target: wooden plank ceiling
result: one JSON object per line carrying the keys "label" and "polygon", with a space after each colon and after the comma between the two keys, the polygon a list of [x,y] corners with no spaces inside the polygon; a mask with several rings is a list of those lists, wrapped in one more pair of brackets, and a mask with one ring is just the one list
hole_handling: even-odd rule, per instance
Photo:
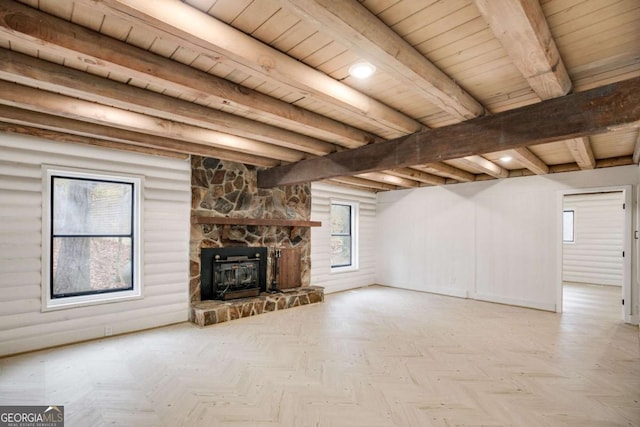
{"label": "wooden plank ceiling", "polygon": [[[0,130],[171,156],[195,154],[228,159],[271,168],[508,111],[640,76],[640,2],[634,0],[179,0],[0,0]],[[329,182],[375,191],[637,164],[640,157],[640,139],[637,123],[605,133],[497,151],[498,143],[487,153],[434,162],[332,177]],[[364,60],[376,65],[376,73],[362,81],[349,75],[349,67]]]}

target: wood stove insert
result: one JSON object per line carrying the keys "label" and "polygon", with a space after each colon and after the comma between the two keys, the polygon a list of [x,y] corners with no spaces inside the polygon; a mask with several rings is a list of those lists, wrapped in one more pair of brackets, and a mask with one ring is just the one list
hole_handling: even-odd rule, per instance
{"label": "wood stove insert", "polygon": [[261,292],[266,291],[266,277],[267,247],[229,247],[225,248],[203,248],[201,254],[201,300],[225,300],[257,296]]}

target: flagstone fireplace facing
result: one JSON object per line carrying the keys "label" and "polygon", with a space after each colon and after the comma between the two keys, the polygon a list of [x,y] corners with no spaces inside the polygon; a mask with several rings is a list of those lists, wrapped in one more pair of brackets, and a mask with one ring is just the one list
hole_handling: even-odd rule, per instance
{"label": "flagstone fireplace facing", "polygon": [[190,320],[201,326],[286,308],[324,301],[323,288],[310,286],[310,227],[321,224],[309,220],[311,203],[310,184],[304,184],[264,189],[257,189],[257,171],[255,167],[222,160],[192,156],[192,195],[190,253]]}

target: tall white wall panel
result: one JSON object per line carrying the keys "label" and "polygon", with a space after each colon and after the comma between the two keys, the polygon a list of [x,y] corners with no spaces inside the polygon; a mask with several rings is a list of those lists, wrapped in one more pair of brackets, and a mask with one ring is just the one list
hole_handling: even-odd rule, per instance
{"label": "tall white wall panel", "polygon": [[[322,226],[311,228],[311,285],[323,286],[326,293],[335,292],[370,285],[376,283],[376,251],[377,243],[376,220],[376,197],[374,193],[321,183],[312,183],[311,191],[312,197],[311,220],[322,222]],[[332,273],[330,259],[331,250],[330,241],[330,206],[332,200],[336,200],[357,202],[359,206],[359,227],[359,261],[357,270]]]}
{"label": "tall white wall panel", "polygon": [[[104,336],[107,325],[116,334],[185,321],[188,317],[188,260],[190,196],[190,166],[187,160],[170,159],[75,144],[69,144],[19,135],[0,133],[0,355],[10,354]],[[41,168],[43,164],[103,171],[113,171],[144,176],[143,247],[144,295],[142,299],[45,312],[41,311],[41,275],[42,227],[41,214],[43,195]]]}
{"label": "tall white wall panel", "polygon": [[454,296],[467,297],[469,283],[473,283],[475,258],[475,213],[473,204],[460,189],[455,187],[433,187],[427,198],[420,191],[402,191],[390,193],[379,193],[377,246],[378,250],[378,283],[408,289],[420,290]]}
{"label": "tall white wall panel", "polygon": [[[554,311],[558,309],[562,252],[562,193],[573,190],[637,184],[639,175],[637,166],[527,177],[378,193],[377,235],[375,242],[377,250],[377,283],[392,286]],[[632,311],[637,319],[638,309],[637,255],[630,254],[632,262]]]}
{"label": "tall white wall panel", "polygon": [[564,210],[574,210],[574,242],[564,242],[563,247],[563,280],[565,281],[618,286],[622,286],[623,276],[624,222],[624,192],[607,192],[603,193],[564,195]]}

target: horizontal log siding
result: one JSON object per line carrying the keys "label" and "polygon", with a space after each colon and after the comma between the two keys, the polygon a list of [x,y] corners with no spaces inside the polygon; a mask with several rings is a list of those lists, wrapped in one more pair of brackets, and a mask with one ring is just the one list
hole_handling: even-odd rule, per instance
{"label": "horizontal log siding", "polygon": [[[188,161],[51,141],[32,137],[0,133],[0,356],[105,336],[105,327],[111,327],[115,334],[186,321],[188,316],[188,259],[190,188],[190,167]],[[42,178],[42,164],[140,175],[144,176],[143,246],[144,298],[135,300],[47,312],[41,312]]]}
{"label": "horizontal log siding", "polygon": [[[368,192],[320,183],[312,183],[312,205],[311,220],[322,222],[322,226],[311,228],[311,285],[324,286],[326,294],[374,284],[376,271],[375,231],[376,213],[376,194]],[[348,271],[336,273],[331,273],[330,258],[330,205],[332,200],[339,200],[359,203],[359,268],[355,271]]]}
{"label": "horizontal log siding", "polygon": [[563,243],[563,281],[607,285],[622,286],[623,278],[623,261],[622,252],[624,248],[624,228],[625,220],[623,207],[624,199],[623,192],[569,195],[564,197],[564,210],[575,210],[574,243]]}

